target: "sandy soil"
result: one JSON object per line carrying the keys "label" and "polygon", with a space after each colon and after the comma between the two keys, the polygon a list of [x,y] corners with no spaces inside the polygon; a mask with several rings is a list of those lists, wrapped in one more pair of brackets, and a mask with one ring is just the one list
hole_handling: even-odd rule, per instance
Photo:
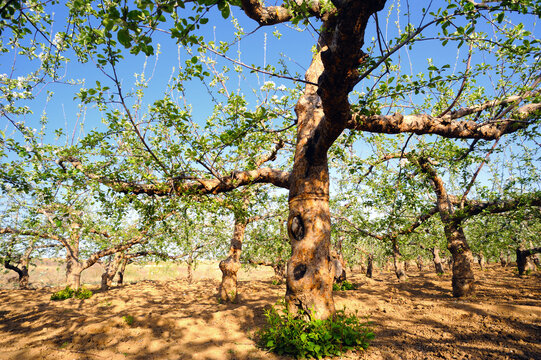
{"label": "sandy soil", "polygon": [[[196,359],[200,360],[237,359],[289,359],[266,353],[255,346],[253,334],[264,324],[263,310],[283,297],[286,286],[271,284],[272,271],[267,268],[243,270],[239,277],[240,298],[237,304],[219,304],[215,297],[220,275],[212,263],[197,268],[194,284],[188,284],[185,279],[167,280],[142,280],[103,292],[98,291],[88,300],[49,301],[52,288],[33,290],[0,290],[0,359]],[[343,359],[541,359],[541,274],[535,273],[520,279],[511,268],[503,269],[494,264],[487,271],[477,271],[478,291],[475,297],[458,300],[451,297],[450,275],[438,276],[429,272],[413,272],[407,282],[398,283],[390,272],[383,272],[370,279],[359,273],[350,274],[350,280],[359,286],[356,291],[335,292],[337,307],[357,312],[361,316],[370,316],[377,338],[365,353],[347,353]],[[134,322],[129,326],[124,319],[131,316]]]}

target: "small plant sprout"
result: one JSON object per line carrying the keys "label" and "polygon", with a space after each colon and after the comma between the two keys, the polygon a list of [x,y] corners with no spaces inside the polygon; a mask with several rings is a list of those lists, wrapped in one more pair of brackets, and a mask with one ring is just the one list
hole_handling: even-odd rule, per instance
{"label": "small plant sprout", "polygon": [[134,317],[131,315],[124,315],[122,318],[122,319],[126,325],[131,326],[133,325],[134,321]]}

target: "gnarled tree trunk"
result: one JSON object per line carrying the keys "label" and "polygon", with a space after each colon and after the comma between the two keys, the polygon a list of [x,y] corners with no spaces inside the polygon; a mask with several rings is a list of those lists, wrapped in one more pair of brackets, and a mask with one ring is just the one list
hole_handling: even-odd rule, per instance
{"label": "gnarled tree trunk", "polygon": [[467,243],[466,238],[461,227],[453,221],[444,225],[446,235],[448,243],[448,248],[451,253],[453,258],[452,273],[452,282],[453,296],[458,297],[467,296],[474,292],[475,286],[475,279],[472,267],[473,263],[473,255]]}
{"label": "gnarled tree trunk", "polygon": [[478,257],[478,263],[482,271],[485,267],[485,257],[483,253],[481,252],[479,252]]}
{"label": "gnarled tree trunk", "polygon": [[281,283],[284,279],[286,274],[286,262],[281,259],[278,259],[277,262],[272,265],[273,270],[274,272],[274,276],[277,281]]}
{"label": "gnarled tree trunk", "polygon": [[370,278],[374,277],[373,276],[373,254],[369,253],[367,257],[367,263],[366,276]]}
{"label": "gnarled tree trunk", "polygon": [[424,263],[422,258],[421,255],[417,255],[419,256],[417,257],[416,262],[419,272],[422,272],[423,271]]}
{"label": "gnarled tree trunk", "polygon": [[123,259],[123,255],[120,253],[116,253],[113,259],[106,265],[105,270],[102,274],[101,279],[101,290],[108,290],[112,285],[113,280],[116,273]]}
{"label": "gnarled tree trunk", "polygon": [[[363,254],[360,254],[359,266],[360,268],[361,273],[365,273],[366,275],[366,271],[367,269],[365,263],[365,258]],[[353,271],[351,267],[350,270],[351,271]]]}
{"label": "gnarled tree trunk", "polygon": [[518,272],[519,276],[522,276],[527,269],[526,268],[526,267],[528,263],[528,257],[534,254],[540,253],[541,251],[541,247],[525,250],[523,245],[520,246],[520,247],[516,249],[517,263]]}
{"label": "gnarled tree trunk", "polygon": [[506,267],[508,263],[507,258],[508,257],[504,256],[503,251],[500,251],[500,263],[502,267]]}
{"label": "gnarled tree trunk", "polygon": [[439,249],[438,247],[434,247],[430,249],[433,256],[433,262],[435,267],[435,271],[437,275],[445,273],[444,272],[444,270],[442,260],[439,255]]}
{"label": "gnarled tree trunk", "polygon": [[121,263],[121,264],[117,273],[117,285],[122,285],[123,283],[125,271],[127,265],[129,261],[129,259],[128,257],[124,255],[122,260]]}
{"label": "gnarled tree trunk", "polygon": [[458,297],[466,296],[472,294],[475,288],[474,283],[475,279],[472,267],[473,265],[473,255],[466,240],[461,224],[462,219],[456,216],[453,205],[447,193],[442,179],[433,167],[428,159],[422,157],[417,160],[423,172],[428,175],[437,198],[437,206],[440,217],[444,226],[444,230],[447,241],[447,247],[451,253],[453,258],[452,273],[452,288],[453,296]]}
{"label": "gnarled tree trunk", "polygon": [[[535,253],[531,255],[531,259],[536,267],[540,267],[541,266],[541,262],[539,256],[539,254]],[[530,248],[533,249],[534,247],[532,242],[530,239],[529,244]]]}
{"label": "gnarled tree trunk", "polygon": [[[325,319],[333,315],[335,311],[332,290],[334,273],[330,254],[330,236],[331,226],[329,204],[329,177],[327,151],[319,142],[321,135],[318,128],[324,116],[316,86],[307,85],[295,108],[298,120],[296,151],[290,181],[288,231],[292,249],[292,254],[287,266],[287,286],[285,299],[289,311],[295,315],[300,308],[318,318]],[[306,80],[316,83],[323,69],[320,52],[314,58],[306,74]]]}
{"label": "gnarled tree trunk", "polygon": [[237,298],[237,273],[241,266],[240,262],[241,250],[247,224],[247,220],[239,217],[235,216],[235,222],[233,236],[231,240],[230,250],[228,257],[220,262],[219,266],[222,273],[222,280],[219,289],[219,296],[221,301],[230,302],[235,302]]}
{"label": "gnarled tree trunk", "polygon": [[344,259],[343,258],[341,253],[333,250],[331,250],[331,260],[333,268],[333,272],[334,282],[340,283],[346,280],[347,276],[346,269],[346,264]]}
{"label": "gnarled tree trunk", "polygon": [[406,270],[405,267],[405,263],[399,250],[399,249],[395,242],[393,245],[393,262],[395,273],[399,281],[403,281],[407,280]]}
{"label": "gnarled tree trunk", "polygon": [[81,284],[80,280],[81,274],[84,269],[81,263],[73,259],[69,259],[67,263],[66,270],[66,284],[75,290],[80,288]]}
{"label": "gnarled tree trunk", "polygon": [[19,288],[25,290],[23,289],[28,289],[29,281],[29,275],[28,264],[12,265],[9,260],[4,260],[4,267],[7,269],[14,271],[18,274],[18,280]]}

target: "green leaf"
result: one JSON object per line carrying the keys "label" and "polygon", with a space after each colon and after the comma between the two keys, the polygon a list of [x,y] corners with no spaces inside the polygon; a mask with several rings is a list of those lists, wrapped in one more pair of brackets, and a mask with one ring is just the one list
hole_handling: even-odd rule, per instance
{"label": "green leaf", "polygon": [[127,48],[131,47],[131,37],[129,33],[129,30],[124,28],[118,31],[117,36],[118,41],[125,47]]}

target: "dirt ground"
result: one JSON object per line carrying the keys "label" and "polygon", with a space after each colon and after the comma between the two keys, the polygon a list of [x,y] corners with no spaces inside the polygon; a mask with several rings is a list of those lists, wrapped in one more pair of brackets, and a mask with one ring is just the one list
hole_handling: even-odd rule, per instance
{"label": "dirt ground", "polygon": [[[104,292],[97,291],[97,285],[89,285],[96,294],[87,300],[50,301],[50,295],[56,288],[41,288],[27,291],[0,289],[0,359],[190,359],[199,360],[272,359],[290,359],[267,353],[255,347],[254,334],[264,323],[264,309],[284,297],[285,286],[271,284],[272,269],[266,268],[242,270],[239,277],[240,300],[235,304],[220,304],[215,297],[220,275],[216,264],[203,264],[195,271],[195,281],[188,285],[183,272],[172,268],[160,274],[155,268],[154,275],[168,280],[139,280],[143,277],[152,277],[152,271],[144,267],[132,268],[126,278],[127,284]],[[451,297],[451,275],[438,276],[428,271],[420,273],[412,269],[408,282],[398,283],[390,272],[380,272],[372,280],[357,272],[350,275],[349,279],[358,286],[357,290],[334,293],[337,306],[367,317],[372,321],[376,337],[367,352],[345,354],[342,359],[541,359],[541,273],[533,273],[520,279],[513,269],[491,265],[487,271],[477,270],[478,287],[477,296],[458,300]],[[39,265],[33,274],[36,287],[47,282],[39,279]]]}

